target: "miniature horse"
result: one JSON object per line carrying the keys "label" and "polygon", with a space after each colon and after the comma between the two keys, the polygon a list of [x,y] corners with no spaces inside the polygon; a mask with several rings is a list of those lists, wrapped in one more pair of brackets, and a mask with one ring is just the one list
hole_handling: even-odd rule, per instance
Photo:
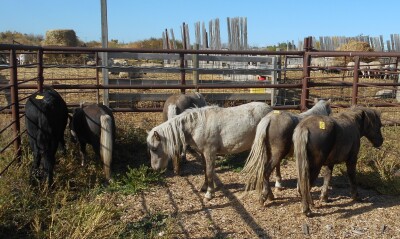
{"label": "miniature horse", "polygon": [[[59,145],[62,147],[64,154],[65,152],[65,146],[64,133],[68,119],[68,110],[65,102],[59,94],[54,90],[46,87],[41,94],[40,92],[34,94],[28,98],[25,108],[25,123],[31,149],[34,155],[34,160],[32,166],[31,179],[40,178],[39,166],[42,164],[45,174],[47,178],[48,186],[51,186],[53,182],[53,171],[55,164],[55,155]],[[40,161],[43,156],[43,162]]]}
{"label": "miniature horse", "polygon": [[82,165],[83,167],[86,157],[86,144],[91,144],[97,157],[101,159],[104,167],[105,177],[107,180],[111,180],[111,168],[113,148],[115,137],[115,121],[111,110],[107,106],[103,105],[92,104],[75,109],[74,113],[70,122],[70,128],[73,141],[78,141],[80,145],[80,152],[82,160]]}
{"label": "miniature horse", "polygon": [[314,99],[315,105],[309,110],[300,114],[296,114],[286,111],[281,111],[275,110],[266,115],[260,122],[257,127],[256,135],[250,152],[242,172],[247,173],[246,178],[247,176],[246,190],[256,189],[262,192],[260,196],[260,203],[263,204],[268,197],[272,201],[274,197],[269,185],[269,178],[275,167],[276,171],[276,181],[275,186],[277,189],[282,188],[281,183],[280,163],[282,159],[293,152],[293,144],[292,140],[293,132],[297,124],[305,117],[311,115],[329,115],[331,112],[330,101]]}
{"label": "miniature horse", "polygon": [[205,196],[205,200],[211,200],[214,196],[214,186],[215,162],[217,155],[221,154],[238,153],[250,149],[255,136],[257,124],[266,114],[272,110],[270,106],[265,103],[257,102],[253,102],[238,106],[225,108],[214,106],[209,106],[189,109],[161,124],[155,127],[148,133],[147,140],[147,144],[150,152],[152,168],[156,170],[162,170],[166,168],[170,158],[180,154],[183,147],[181,146],[189,145],[202,155],[202,158],[205,163],[205,179],[201,190],[207,190]]}
{"label": "miniature horse", "polygon": [[[164,122],[178,115],[187,109],[192,108],[198,108],[203,107],[207,105],[204,97],[200,93],[194,92],[196,93],[182,94],[174,94],[167,98],[166,102],[164,103],[163,112],[163,116]],[[180,163],[186,160],[186,146],[183,147],[181,155],[173,157],[172,161],[175,173],[180,174]]]}
{"label": "miniature horse", "polygon": [[333,117],[323,116],[310,116],[299,123],[295,130],[293,135],[294,149],[294,154],[296,158],[298,177],[298,188],[302,198],[302,212],[307,216],[311,216],[311,212],[309,206],[313,203],[310,191],[312,185],[318,176],[322,166],[327,166],[327,171],[324,177],[323,187],[321,193],[321,200],[328,201],[328,188],[334,165],[340,163],[345,162],[347,167],[347,172],[350,180],[351,190],[351,195],[353,200],[359,200],[356,182],[356,169],[357,157],[360,147],[360,138],[364,136],[377,148],[381,146],[383,142],[383,138],[381,132],[381,125],[380,114],[375,110],[362,107],[355,107],[350,110]]}

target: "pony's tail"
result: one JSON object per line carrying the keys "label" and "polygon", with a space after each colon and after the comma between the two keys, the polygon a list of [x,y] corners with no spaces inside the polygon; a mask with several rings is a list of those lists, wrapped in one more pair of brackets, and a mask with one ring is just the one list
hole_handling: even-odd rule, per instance
{"label": "pony's tail", "polygon": [[245,176],[246,180],[246,186],[245,190],[247,191],[256,189],[258,192],[262,191],[263,185],[263,177],[265,165],[268,161],[267,149],[266,144],[268,139],[267,134],[271,119],[268,117],[264,117],[257,126],[256,133],[252,146],[252,147],[242,172],[248,174]]}
{"label": "pony's tail", "polygon": [[171,104],[168,106],[168,110],[167,115],[168,119],[170,119],[176,116],[177,114],[177,106],[175,104]]}
{"label": "pony's tail", "polygon": [[105,175],[105,176],[108,181],[111,177],[111,168],[110,170],[112,160],[113,144],[113,137],[112,121],[112,117],[108,115],[101,115],[100,117],[101,125],[100,146],[100,153],[101,159],[103,163]]}
{"label": "pony's tail", "polygon": [[308,130],[303,128],[297,127],[294,132],[293,136],[294,148],[294,154],[296,158],[296,162],[298,178],[298,190],[301,195],[303,208],[303,213],[308,213],[309,209],[309,205],[313,203],[310,191],[309,163],[308,161],[307,152],[308,134]]}

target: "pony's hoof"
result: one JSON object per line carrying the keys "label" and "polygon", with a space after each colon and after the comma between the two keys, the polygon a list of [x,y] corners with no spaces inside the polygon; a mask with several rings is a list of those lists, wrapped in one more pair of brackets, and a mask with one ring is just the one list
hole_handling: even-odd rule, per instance
{"label": "pony's hoof", "polygon": [[328,198],[328,196],[321,196],[320,199],[320,201],[327,203],[331,202],[330,201]]}
{"label": "pony's hoof", "polygon": [[275,198],[273,193],[271,191],[268,195],[268,199],[269,201],[273,201]]}
{"label": "pony's hoof", "polygon": [[213,194],[209,192],[207,192],[204,197],[204,200],[208,202],[210,200],[213,198]]}
{"label": "pony's hoof", "polygon": [[261,194],[259,198],[259,202],[263,207],[266,200],[266,198],[262,195]]}
{"label": "pony's hoof", "polygon": [[353,196],[352,199],[353,202],[362,202],[363,200],[358,194],[357,196]]}
{"label": "pony's hoof", "polygon": [[312,213],[311,210],[308,210],[302,213],[307,217],[312,217]]}
{"label": "pony's hoof", "polygon": [[200,189],[201,192],[206,192],[207,190],[207,185],[205,184],[204,183]]}

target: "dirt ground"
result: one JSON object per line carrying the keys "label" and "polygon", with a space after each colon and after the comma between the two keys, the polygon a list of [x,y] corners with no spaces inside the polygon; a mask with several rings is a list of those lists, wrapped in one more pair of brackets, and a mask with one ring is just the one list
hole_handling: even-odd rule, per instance
{"label": "dirt ground", "polygon": [[140,194],[129,198],[126,202],[129,209],[126,220],[131,221],[139,220],[148,213],[160,213],[172,215],[174,219],[173,225],[179,225],[170,232],[159,232],[169,238],[400,238],[400,197],[380,195],[373,190],[359,189],[363,202],[353,203],[350,198],[349,189],[346,177],[338,176],[332,178],[332,186],[329,196],[332,201],[328,203],[321,203],[318,199],[320,191],[321,179],[317,182],[317,186],[312,189],[315,205],[312,218],[307,218],[300,213],[300,200],[296,189],[295,162],[290,160],[286,165],[282,165],[282,176],[285,189],[275,193],[276,199],[263,206],[258,202],[258,195],[255,191],[249,192],[244,192],[244,179],[241,173],[221,167],[217,168],[217,190],[214,198],[208,202],[203,201],[204,193],[199,191],[204,178],[202,167],[198,158],[189,155],[187,162],[183,166],[183,176],[176,176],[170,171],[166,172],[166,185],[158,186]]}

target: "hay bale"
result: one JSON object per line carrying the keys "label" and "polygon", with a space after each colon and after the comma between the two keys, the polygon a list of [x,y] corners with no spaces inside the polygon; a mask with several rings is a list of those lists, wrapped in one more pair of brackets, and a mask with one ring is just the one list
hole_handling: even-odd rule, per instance
{"label": "hay bale", "polygon": [[78,46],[79,41],[74,30],[67,29],[65,30],[50,30],[46,32],[46,37],[44,43],[44,45],[49,46],[64,46],[73,47]]}
{"label": "hay bale", "polygon": [[[336,51],[357,51],[368,52],[372,52],[375,50],[368,44],[370,43],[360,41],[352,40],[345,44],[344,44],[337,48]],[[370,62],[375,60],[377,58],[371,57],[361,57],[360,60],[366,62]],[[345,64],[344,57],[338,57],[334,60],[339,61],[341,65],[344,65]],[[350,61],[354,61],[354,57],[349,57],[351,58],[347,58],[346,64]]]}

